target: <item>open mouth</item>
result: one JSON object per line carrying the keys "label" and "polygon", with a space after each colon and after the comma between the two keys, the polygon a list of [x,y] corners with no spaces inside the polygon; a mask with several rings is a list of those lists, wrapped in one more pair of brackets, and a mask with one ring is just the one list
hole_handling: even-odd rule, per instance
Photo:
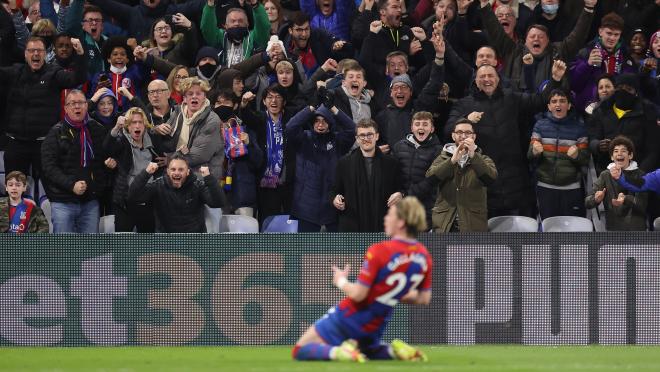
{"label": "open mouth", "polygon": [[328,12],[328,13],[332,11],[332,5],[330,1],[323,1],[320,7],[322,12]]}
{"label": "open mouth", "polygon": [[359,94],[360,90],[360,86],[359,83],[355,82],[354,82],[350,84],[350,90],[353,95],[355,95]]}
{"label": "open mouth", "polygon": [[133,131],[133,137],[140,137],[142,133],[142,130],[138,129],[137,129]]}
{"label": "open mouth", "polygon": [[532,45],[532,52],[535,53],[540,53],[542,50],[541,44],[538,42],[533,42]]}
{"label": "open mouth", "polygon": [[415,132],[417,138],[420,139],[424,140],[428,134],[425,130],[417,130],[416,133]]}
{"label": "open mouth", "polygon": [[500,22],[501,24],[504,29],[508,29],[510,25],[510,22],[506,21],[502,21]]}
{"label": "open mouth", "polygon": [[196,106],[200,104],[200,100],[196,98],[192,98],[190,101],[190,105],[192,106]]}

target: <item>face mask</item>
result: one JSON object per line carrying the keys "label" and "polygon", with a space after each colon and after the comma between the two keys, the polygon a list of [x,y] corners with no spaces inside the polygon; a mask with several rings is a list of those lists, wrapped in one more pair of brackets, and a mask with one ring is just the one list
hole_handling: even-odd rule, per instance
{"label": "face mask", "polygon": [[615,104],[618,109],[625,110],[629,110],[633,107],[637,97],[634,95],[624,90],[616,90],[614,94]]}
{"label": "face mask", "polygon": [[224,106],[219,106],[214,109],[214,111],[219,117],[223,122],[227,122],[234,114],[233,109],[232,107]]}
{"label": "face mask", "polygon": [[217,66],[209,63],[206,64],[201,66],[198,66],[198,69],[204,77],[209,78],[211,77],[216,70]]}
{"label": "face mask", "polygon": [[240,42],[247,36],[249,31],[247,27],[234,27],[236,28],[231,28],[226,30],[227,36],[229,39],[235,42]]}
{"label": "face mask", "polygon": [[542,7],[543,12],[550,15],[553,15],[557,13],[559,8],[559,4],[543,4]]}

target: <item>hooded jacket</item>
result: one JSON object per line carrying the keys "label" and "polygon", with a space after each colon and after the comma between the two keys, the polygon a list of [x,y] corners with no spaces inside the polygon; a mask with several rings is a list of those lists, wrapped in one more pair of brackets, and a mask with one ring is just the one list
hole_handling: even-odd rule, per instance
{"label": "hooded jacket", "polygon": [[[92,99],[88,100],[88,110],[90,117],[106,127],[109,130],[113,128],[119,115],[118,112],[117,98],[116,98],[115,94],[112,91],[104,93],[97,102],[93,102]],[[98,110],[98,101],[106,97],[111,97],[113,100],[113,110],[112,114],[108,117],[103,117]]]}
{"label": "hooded jacket", "polygon": [[135,178],[128,190],[128,202],[135,203],[152,203],[157,217],[156,231],[168,233],[206,233],[206,227],[204,213],[204,204],[212,208],[220,208],[226,204],[226,198],[215,176],[211,175],[201,178],[191,172],[180,188],[173,188],[169,177],[165,175],[150,183],[146,183],[152,176],[143,170]]}
{"label": "hooded jacket", "polygon": [[[292,215],[299,218],[317,225],[325,225],[335,223],[337,219],[337,212],[328,196],[335,180],[335,172],[338,159],[349,151],[354,142],[355,124],[346,114],[339,110],[336,115],[322,105],[313,112],[310,107],[302,108],[289,122],[286,128],[286,135],[290,149],[296,153],[296,169],[292,207]],[[329,125],[329,133],[318,134],[313,128],[313,120],[318,116],[322,116]]]}
{"label": "hooded jacket", "polygon": [[460,167],[458,163],[452,164],[451,159],[457,147],[453,142],[445,145],[440,155],[435,159],[426,173],[426,177],[435,178],[439,184],[438,195],[433,211],[433,232],[449,232],[458,212],[459,226],[460,232],[488,231],[487,188],[494,182],[498,175],[495,165],[489,157],[483,154],[479,148],[475,152],[474,157],[470,159],[464,167]]}

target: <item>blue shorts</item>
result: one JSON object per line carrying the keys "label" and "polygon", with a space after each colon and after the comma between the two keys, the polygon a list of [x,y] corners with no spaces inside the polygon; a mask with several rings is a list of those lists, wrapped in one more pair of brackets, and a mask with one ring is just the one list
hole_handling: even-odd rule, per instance
{"label": "blue shorts", "polygon": [[385,328],[384,326],[374,333],[366,333],[360,329],[356,329],[349,324],[344,313],[335,306],[329,310],[323,317],[316,321],[314,325],[317,332],[326,344],[336,346],[340,345],[344,341],[348,339],[355,339],[362,347],[380,344],[381,337]]}

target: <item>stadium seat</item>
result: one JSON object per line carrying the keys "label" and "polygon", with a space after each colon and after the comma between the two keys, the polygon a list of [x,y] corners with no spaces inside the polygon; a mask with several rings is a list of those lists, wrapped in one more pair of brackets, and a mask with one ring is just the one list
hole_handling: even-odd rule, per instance
{"label": "stadium seat", "polygon": [[41,208],[48,222],[49,226],[49,232],[52,233],[53,231],[53,227],[51,219],[51,214],[52,216],[51,210],[51,206],[50,201],[46,198],[40,201],[40,208]]}
{"label": "stadium seat", "polygon": [[114,222],[115,216],[113,215],[108,215],[101,217],[99,221],[99,233],[114,233],[115,231],[115,220]]}
{"label": "stadium seat", "polygon": [[593,232],[593,225],[590,220],[582,217],[568,216],[556,216],[547,218],[542,221],[542,232]]}
{"label": "stadium seat", "polygon": [[204,213],[206,228],[207,233],[220,233],[220,226],[222,214],[222,208],[212,208],[205,205]]}
{"label": "stadium seat", "polygon": [[538,232],[538,224],[537,220],[529,217],[521,216],[499,216],[488,219],[488,227],[490,232]]}
{"label": "stadium seat", "polygon": [[259,225],[258,220],[252,217],[240,215],[223,215],[221,219],[220,226],[220,232],[237,233],[259,233]]}
{"label": "stadium seat", "polygon": [[655,219],[653,224],[654,230],[655,231],[660,231],[660,217],[659,217]]}
{"label": "stadium seat", "polygon": [[289,215],[274,215],[268,217],[264,220],[262,228],[262,232],[267,233],[296,233],[298,230],[298,220],[291,220]]}

